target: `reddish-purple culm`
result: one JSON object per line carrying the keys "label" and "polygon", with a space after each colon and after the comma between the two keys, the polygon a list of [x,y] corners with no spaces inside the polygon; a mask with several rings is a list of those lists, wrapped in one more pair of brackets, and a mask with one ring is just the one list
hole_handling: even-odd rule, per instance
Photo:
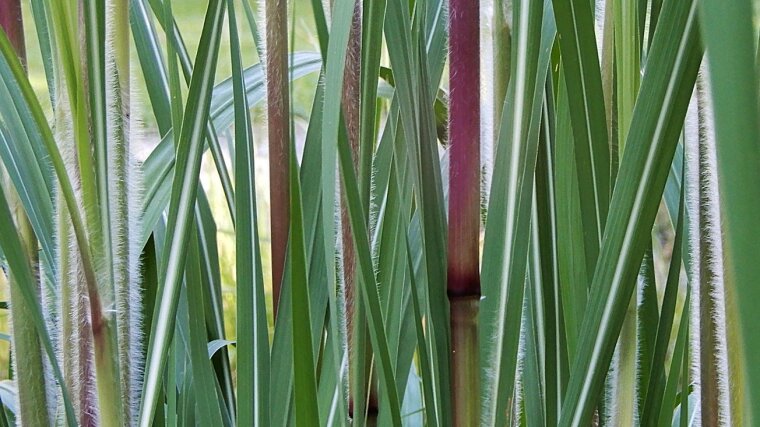
{"label": "reddish-purple culm", "polygon": [[452,417],[453,425],[474,425],[479,422],[478,379],[479,373],[478,368],[477,317],[480,294],[479,260],[480,196],[480,93],[479,3],[468,0],[451,0],[449,12],[449,36],[450,86],[449,129],[450,158],[447,285],[451,314],[451,339]]}

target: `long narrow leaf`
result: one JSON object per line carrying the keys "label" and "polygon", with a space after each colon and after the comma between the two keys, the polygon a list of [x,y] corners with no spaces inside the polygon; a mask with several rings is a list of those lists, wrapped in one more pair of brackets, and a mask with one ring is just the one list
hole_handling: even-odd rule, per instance
{"label": "long narrow leaf", "polygon": [[163,372],[175,317],[179,290],[192,217],[192,210],[198,185],[198,176],[202,151],[203,132],[209,113],[214,72],[217,59],[223,19],[223,3],[219,0],[213,0],[209,4],[198,54],[197,65],[192,80],[178,146],[177,173],[175,173],[170,208],[166,244],[162,266],[163,287],[158,298],[157,314],[153,322],[154,332],[151,336],[146,364],[144,392],[139,424],[144,427],[151,425],[158,399]]}
{"label": "long narrow leaf", "polygon": [[566,426],[587,422],[603,387],[604,375],[610,362],[616,339],[622,325],[624,309],[630,300],[645,246],[667,178],[668,168],[673,156],[696,76],[697,67],[701,59],[701,51],[699,46],[695,3],[687,1],[672,1],[665,4],[662,17],[663,25],[658,27],[649,56],[627,143],[631,150],[626,153],[627,160],[622,164],[613,196],[607,231],[592,285],[591,304],[584,317],[578,352],[563,408],[560,425]]}
{"label": "long narrow leaf", "polygon": [[236,216],[241,219],[236,228],[237,283],[238,289],[237,295],[238,307],[237,347],[239,356],[237,366],[237,391],[241,401],[251,402],[240,406],[237,421],[239,425],[257,425],[264,426],[268,424],[269,406],[269,347],[263,277],[259,239],[255,188],[254,145],[240,55],[240,49],[233,0],[227,0],[229,21],[236,120],[235,133],[235,144]]}
{"label": "long narrow leaf", "polygon": [[541,102],[548,66],[550,48],[555,34],[551,9],[540,2],[517,2],[514,38],[515,48],[513,52],[515,75],[510,84],[503,114],[495,168],[505,172],[494,175],[489,202],[483,253],[482,278],[484,299],[481,306],[480,341],[484,347],[481,353],[481,376],[484,386],[481,392],[484,405],[484,421],[490,425],[504,425],[508,411],[507,405],[513,391],[524,287],[530,237],[529,231],[533,196],[533,179],[538,149],[538,135],[541,119]]}

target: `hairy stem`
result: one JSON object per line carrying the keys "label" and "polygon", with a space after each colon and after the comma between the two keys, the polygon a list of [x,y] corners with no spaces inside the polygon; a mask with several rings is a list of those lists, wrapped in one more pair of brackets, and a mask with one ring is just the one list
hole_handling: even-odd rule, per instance
{"label": "hairy stem", "polygon": [[614,424],[620,427],[634,425],[637,399],[636,394],[636,382],[637,378],[636,363],[637,356],[636,301],[633,297],[629,304],[618,342],[614,383],[613,406]]}
{"label": "hairy stem", "polygon": [[[354,249],[347,207],[344,203],[341,207],[341,213],[343,260],[343,271],[347,327],[349,348],[351,396],[349,404],[350,411],[355,420],[363,420],[364,414],[368,414],[366,421],[368,425],[376,424],[378,412],[377,388],[373,386],[370,365],[372,354],[368,339],[368,331],[361,299],[357,298],[356,256]],[[361,102],[360,95],[361,87],[362,25],[363,13],[361,0],[355,1],[351,28],[347,47],[342,98],[343,121],[345,125],[345,136],[348,140],[351,151],[354,171],[358,173],[361,168],[360,161]],[[364,357],[357,357],[357,352],[362,352]],[[368,206],[365,206],[365,212],[369,212]]]}
{"label": "hairy stem", "polygon": [[699,138],[698,147],[699,177],[699,210],[698,215],[699,237],[699,311],[700,327],[701,411],[703,425],[718,425],[728,420],[729,412],[727,407],[728,401],[724,387],[727,383],[726,354],[725,342],[726,336],[723,271],[721,259],[722,253],[722,240],[720,228],[719,199],[716,175],[715,142],[710,123],[711,109],[707,100],[708,95],[705,88],[704,73],[697,80],[697,99]]}
{"label": "hairy stem", "polygon": [[115,321],[118,346],[117,352],[121,391],[121,409],[126,423],[130,423],[137,415],[141,382],[139,373],[141,340],[139,330],[141,321],[140,298],[134,265],[135,251],[130,245],[134,220],[130,219],[130,202],[138,184],[129,172],[130,138],[130,124],[129,21],[120,17],[128,16],[129,0],[111,0],[107,5],[106,18],[106,81],[107,121],[109,125],[107,148],[108,167],[114,175],[109,181],[108,207],[111,211],[109,229],[103,231],[111,234],[112,250],[111,258],[114,283],[114,301],[117,308]]}
{"label": "hairy stem", "polygon": [[274,312],[276,317],[287,247],[289,220],[289,197],[288,174],[290,134],[290,115],[288,75],[288,43],[287,0],[266,0],[266,62],[269,154],[271,239],[272,257],[272,284]]}
{"label": "hairy stem", "polygon": [[[81,262],[72,246],[74,239],[72,235],[72,227],[67,215],[67,208],[60,198],[57,202],[58,206],[57,230],[59,238],[58,257],[60,280],[60,340],[61,350],[59,356],[63,371],[65,385],[73,399],[73,404],[78,422],[84,426],[93,426],[98,424],[94,377],[92,330],[90,320],[89,306],[86,301],[86,287],[81,281],[82,271]],[[59,118],[63,113],[58,111]]]}

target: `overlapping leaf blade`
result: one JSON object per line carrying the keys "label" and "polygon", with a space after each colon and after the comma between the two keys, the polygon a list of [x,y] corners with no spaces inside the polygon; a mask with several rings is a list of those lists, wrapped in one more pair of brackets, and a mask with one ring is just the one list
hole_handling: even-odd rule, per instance
{"label": "overlapping leaf blade", "polygon": [[662,193],[678,139],[701,57],[699,45],[695,2],[670,1],[664,5],[661,25],[656,33],[642,80],[642,85],[626,144],[630,147],[619,173],[603,245],[591,288],[590,306],[584,317],[577,357],[571,368],[572,375],[564,403],[560,425],[572,425],[588,421],[602,387],[606,370],[609,365],[617,336],[622,325],[624,309],[630,300],[644,249]]}
{"label": "overlapping leaf blade", "polygon": [[484,419],[487,424],[500,425],[506,423],[507,403],[514,390],[514,379],[530,238],[530,222],[533,199],[533,179],[537,156],[544,83],[548,74],[549,55],[555,32],[551,11],[540,2],[520,2],[516,4],[515,47],[513,52],[515,76],[510,83],[501,125],[494,170],[504,171],[494,175],[489,201],[481,274],[484,298],[481,303],[480,332],[482,385],[481,398],[484,403]]}
{"label": "overlapping leaf blade", "polygon": [[177,150],[177,172],[174,176],[172,199],[170,206],[167,235],[162,266],[163,286],[159,292],[146,365],[144,393],[140,417],[140,425],[147,427],[152,421],[159,396],[163,372],[174,323],[187,243],[190,233],[190,228],[197,189],[205,124],[208,119],[214,75],[218,53],[224,9],[221,0],[212,0],[209,5],[196,63],[196,70],[193,74]]}

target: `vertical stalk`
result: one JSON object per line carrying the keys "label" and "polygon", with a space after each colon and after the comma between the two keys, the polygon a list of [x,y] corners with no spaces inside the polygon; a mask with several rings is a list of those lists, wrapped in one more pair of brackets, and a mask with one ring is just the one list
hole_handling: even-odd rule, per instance
{"label": "vertical stalk", "polygon": [[726,423],[731,426],[727,385],[729,379],[727,361],[725,310],[725,295],[722,257],[722,243],[720,209],[720,195],[718,189],[715,139],[712,130],[712,110],[708,98],[703,67],[696,84],[698,128],[698,145],[696,154],[698,162],[698,202],[699,210],[697,214],[699,239],[698,249],[699,287],[699,317],[701,406],[702,424],[706,426]]}
{"label": "vertical stalk", "polygon": [[[113,260],[127,264],[128,254],[118,248],[114,253],[109,239],[113,234],[127,240],[126,218],[111,217],[112,212],[124,212],[126,208],[120,199],[126,197],[126,179],[125,134],[122,87],[111,87],[113,106],[107,103],[105,73],[106,66],[125,69],[124,54],[107,62],[105,55],[105,0],[91,2],[73,1],[51,3],[56,36],[63,53],[57,57],[64,76],[57,86],[60,93],[56,98],[62,101],[56,105],[56,138],[66,158],[68,179],[76,183],[75,202],[66,199],[66,208],[58,211],[61,296],[62,357],[68,385],[76,392],[80,423],[86,425],[121,426],[129,423],[129,402],[124,393],[129,387],[121,376],[118,318],[132,305],[130,300],[123,308],[115,297],[115,281],[127,281],[115,276]],[[121,7],[109,3],[109,12],[126,15],[126,2]],[[98,181],[96,173],[97,166],[107,167],[108,173],[99,174],[110,179]],[[82,212],[86,215],[87,235],[79,225]],[[109,185],[108,181],[124,181],[121,187]],[[120,148],[111,153],[106,142]],[[109,31],[118,32],[121,27],[115,23]],[[133,358],[127,350],[125,358],[128,364]],[[100,198],[99,187],[107,197]],[[129,39],[122,35],[116,38]]]}
{"label": "vertical stalk", "polygon": [[[91,308],[92,330],[95,352],[94,350],[99,415],[99,425],[116,427],[128,424],[123,404],[124,390],[127,385],[121,383],[116,321],[114,317],[105,316],[103,311],[98,312],[97,308]],[[96,307],[100,307],[100,301],[95,300]]]}
{"label": "vertical stalk", "polygon": [[136,274],[136,258],[139,254],[132,244],[133,229],[137,223],[130,213],[135,193],[133,189],[139,185],[135,180],[136,176],[130,173],[130,77],[129,42],[130,32],[129,21],[121,18],[129,15],[129,0],[109,0],[106,5],[105,30],[106,115],[108,127],[106,150],[107,167],[113,175],[108,181],[107,199],[100,201],[111,211],[109,216],[111,221],[104,233],[110,233],[112,269],[113,273],[114,301],[117,308],[115,320],[118,349],[114,355],[117,359],[121,394],[120,400],[125,422],[130,423],[137,415],[141,385],[141,376],[138,371],[141,342],[138,332],[142,321],[139,307],[140,296]]}
{"label": "vertical stalk", "polygon": [[[368,331],[361,299],[357,298],[356,256],[354,250],[347,206],[343,202],[341,209],[342,242],[343,252],[343,271],[349,352],[351,394],[349,407],[351,414],[357,425],[363,425],[365,413],[367,425],[376,425],[378,412],[378,402],[376,390],[373,386],[369,360],[373,357],[371,349],[368,345]],[[360,147],[362,124],[361,118],[362,38],[362,21],[363,17],[362,0],[355,0],[351,29],[347,47],[343,86],[342,103],[343,120],[346,131],[345,136],[348,140],[351,151],[354,172],[358,173],[363,166],[359,163],[371,153],[371,146]],[[362,180],[362,190],[368,184],[367,180]],[[363,203],[368,203],[368,196],[362,198]],[[362,352],[364,357],[356,357],[357,352]],[[365,213],[369,213],[368,205],[364,205]],[[341,192],[346,190],[341,186]]]}
{"label": "vertical stalk", "polygon": [[272,284],[274,312],[276,316],[286,255],[289,223],[289,194],[288,175],[290,132],[289,90],[287,70],[288,64],[288,45],[287,0],[265,0],[266,20],[266,63],[269,152],[271,236],[272,260]]}
{"label": "vertical stalk", "polygon": [[[56,201],[57,213],[56,223],[57,241],[57,260],[59,271],[59,283],[60,295],[58,311],[60,317],[59,341],[60,345],[59,360],[62,366],[65,385],[72,397],[77,420],[81,426],[97,425],[97,402],[95,398],[94,367],[92,356],[93,344],[89,307],[84,297],[87,291],[86,286],[81,279],[83,272],[82,261],[76,248],[69,208],[63,199],[59,196]],[[70,110],[66,107],[67,97],[66,82],[61,81],[57,86],[56,98],[61,102],[55,109],[56,141],[67,144],[71,143],[69,131],[71,120]],[[76,161],[71,150],[64,150],[63,154],[71,182],[78,182],[76,167],[71,167]]]}
{"label": "vertical stalk", "polygon": [[450,101],[450,159],[447,287],[451,312],[451,394],[453,425],[476,425],[480,420],[477,382],[479,378],[477,330],[478,303],[480,298],[479,255],[480,207],[480,89],[479,8],[478,3],[467,0],[451,0],[449,17]]}
{"label": "vertical stalk", "polygon": [[15,50],[22,64],[26,65],[26,55],[23,28],[22,12],[20,0],[0,0],[0,26],[5,32],[8,38]]}
{"label": "vertical stalk", "polygon": [[[9,275],[11,303],[11,313],[13,356],[20,411],[17,416],[21,425],[50,425],[43,361],[43,351],[32,319],[32,315],[23,298],[13,275]],[[3,167],[2,166],[3,181],[16,224],[26,256],[31,262],[33,272],[39,278],[39,262],[37,254],[37,242],[29,220],[25,213],[19,198]],[[24,40],[22,12],[20,0],[0,0],[0,25],[14,48],[22,64],[26,64],[26,54]],[[36,292],[40,292],[39,283]]]}
{"label": "vertical stalk", "polygon": [[616,350],[615,371],[613,380],[613,387],[612,402],[606,402],[612,406],[610,414],[613,415],[610,424],[622,427],[636,424],[636,396],[637,374],[636,366],[637,358],[636,300],[634,296],[629,303]]}
{"label": "vertical stalk", "polygon": [[618,141],[618,157],[622,159],[625,148],[624,144],[627,137],[639,88],[640,72],[640,52],[638,36],[637,9],[637,0],[616,0],[614,6],[614,43],[616,92],[615,106],[617,110],[616,119]]}
{"label": "vertical stalk", "polygon": [[[361,0],[355,1],[353,20],[346,55],[346,59],[342,99],[342,108],[347,137],[351,151],[354,170],[358,172],[359,165],[360,125],[360,109],[361,47],[361,27],[362,17]],[[355,278],[355,258],[347,209],[342,205],[341,214],[343,249],[343,275],[346,288],[347,310],[349,317],[353,310]]]}
{"label": "vertical stalk", "polygon": [[[76,12],[71,11],[71,18],[77,17],[78,26],[72,29],[79,47],[79,79],[68,78],[68,86],[76,90],[78,94],[90,94],[89,98],[83,96],[71,100],[75,106],[75,130],[79,164],[77,172],[81,187],[78,194],[82,201],[90,229],[88,236],[92,241],[93,254],[100,262],[94,271],[98,277],[88,281],[84,288],[73,279],[72,299],[89,302],[92,349],[78,348],[79,360],[91,359],[94,364],[99,426],[119,426],[128,424],[129,399],[125,398],[128,381],[121,376],[119,337],[119,321],[128,309],[128,301],[123,307],[117,296],[116,284],[125,280],[116,276],[116,262],[122,263],[127,256],[114,245],[112,237],[120,235],[127,219],[112,214],[123,211],[121,197],[125,195],[124,118],[121,110],[123,97],[120,88],[107,87],[109,83],[117,86],[121,83],[118,74],[125,65],[123,55],[118,55],[118,47],[106,45],[106,7],[110,13],[120,12],[126,16],[126,10],[120,10],[115,1],[78,0]],[[100,182],[96,177],[100,160],[108,170],[106,181]],[[117,77],[108,83],[104,80],[106,69],[111,67],[117,68]],[[80,310],[73,314],[72,322],[83,322],[88,310]],[[110,27],[107,31],[112,34],[128,28],[109,21]],[[93,153],[98,145],[97,141],[104,143],[99,147],[104,150],[100,159]],[[85,254],[80,253],[71,258],[76,262]],[[97,187],[105,190],[102,198]],[[85,336],[82,340],[84,344],[91,337]],[[84,387],[83,394],[91,391]]]}
{"label": "vertical stalk", "polygon": [[[605,98],[605,108],[613,114],[608,120],[608,131],[610,138],[613,177],[617,176],[617,167],[624,155],[625,143],[631,123],[635,103],[638,92],[640,71],[639,64],[640,55],[638,37],[638,12],[636,0],[612,0],[605,4],[613,9],[605,11],[605,48],[614,49],[614,63],[610,57],[606,65],[606,78],[614,77],[614,83],[606,82],[612,94],[611,101],[608,94]],[[613,399],[615,422],[621,426],[634,425],[636,416],[637,390],[637,350],[640,343],[637,343],[637,301],[634,297],[630,300],[618,341],[616,371],[614,378],[614,390]],[[613,43],[608,44],[609,37],[613,39]],[[614,64],[614,75],[610,69]],[[609,50],[602,53],[609,54]]]}
{"label": "vertical stalk", "polygon": [[477,322],[479,310],[479,297],[462,297],[454,298],[450,297],[451,323],[452,328],[451,332],[452,358],[451,366],[452,374],[451,380],[452,426],[477,425],[480,420],[479,381],[479,372],[478,331]]}

